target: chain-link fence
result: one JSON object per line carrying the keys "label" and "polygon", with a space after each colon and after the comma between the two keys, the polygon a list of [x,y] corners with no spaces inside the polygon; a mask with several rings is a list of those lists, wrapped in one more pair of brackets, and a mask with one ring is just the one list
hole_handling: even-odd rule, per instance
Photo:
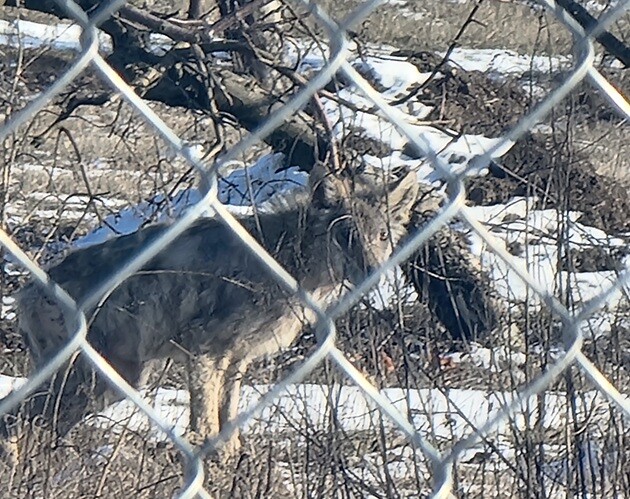
{"label": "chain-link fence", "polygon": [[[465,171],[453,173],[450,165],[418,135],[348,61],[350,42],[347,34],[385,2],[365,1],[337,24],[317,2],[302,2],[328,36],[330,56],[326,64],[291,100],[270,116],[264,124],[211,164],[202,163],[197,156],[123,80],[106,61],[99,51],[99,26],[125,4],[124,0],[106,2],[89,15],[71,1],[55,0],[59,7],[82,28],[80,53],[65,72],[22,110],[10,114],[0,128],[1,141],[16,133],[90,65],[110,87],[129,103],[147,122],[154,131],[193,166],[204,187],[204,196],[161,235],[124,263],[106,282],[82,297],[79,306],[2,230],[0,238],[5,249],[51,292],[74,322],[74,329],[64,347],[42,367],[32,374],[27,383],[0,401],[0,413],[6,414],[15,408],[79,352],[119,392],[148,416],[155,426],[162,430],[184,457],[185,482],[181,488],[181,497],[210,496],[204,489],[204,457],[222,440],[283,394],[289,385],[303,380],[327,359],[338,366],[378,409],[398,427],[431,464],[434,497],[447,497],[452,492],[454,465],[462,453],[481,442],[498,426],[522,410],[522,401],[546,390],[572,366],[579,368],[624,417],[630,416],[630,402],[583,353],[583,324],[617,291],[628,284],[630,273],[624,269],[610,288],[589,301],[577,312],[569,311],[553,293],[534,278],[471,212],[465,203],[467,192],[464,179],[470,173],[487,167],[497,150],[518,139],[539,123],[582,82],[586,82],[603,95],[622,117],[630,119],[630,105],[594,66],[595,39],[625,13],[630,1],[620,1],[606,11],[595,25],[587,30],[554,1],[539,1],[544,8],[553,13],[573,39],[573,67],[554,90],[550,92],[491,148],[471,161]],[[212,209],[285,288],[297,296],[317,314],[318,348],[300,363],[293,373],[277,384],[253,406],[223,428],[222,433],[200,449],[176,434],[144,398],[118,374],[86,339],[87,325],[83,310],[98,302],[174,240],[208,209]],[[264,139],[288,118],[304,107],[314,95],[340,74],[353,83],[408,140],[426,155],[448,184],[446,202],[438,214],[408,240],[382,268],[326,310],[322,310],[297,283],[230,214],[217,198],[217,174],[223,166]],[[336,341],[335,320],[344,314],[378,283],[382,274],[404,262],[422,245],[456,217],[467,224],[527,285],[562,323],[564,350],[557,360],[483,425],[466,437],[453,441],[440,451],[352,363]]]}

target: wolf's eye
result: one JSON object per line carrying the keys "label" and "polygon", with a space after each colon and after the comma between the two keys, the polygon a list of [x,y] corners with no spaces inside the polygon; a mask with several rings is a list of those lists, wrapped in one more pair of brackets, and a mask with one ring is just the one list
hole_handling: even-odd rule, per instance
{"label": "wolf's eye", "polygon": [[382,241],[387,241],[389,238],[389,234],[387,230],[384,229],[380,231],[379,235],[379,239]]}

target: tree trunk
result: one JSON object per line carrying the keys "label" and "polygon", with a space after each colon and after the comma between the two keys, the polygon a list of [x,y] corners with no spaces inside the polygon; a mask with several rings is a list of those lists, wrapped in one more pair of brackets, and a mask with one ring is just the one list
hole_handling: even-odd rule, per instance
{"label": "tree trunk", "polygon": [[[273,111],[279,108],[291,96],[287,89],[294,84],[284,77],[274,74],[274,91],[267,83],[270,71],[257,57],[256,52],[265,48],[265,35],[254,26],[260,9],[266,1],[257,0],[245,8],[246,15],[235,15],[235,9],[243,8],[244,0],[218,0],[222,18],[216,25],[228,26],[225,30],[227,40],[216,40],[210,36],[207,25],[177,23],[129,5],[123,7],[100,27],[112,37],[113,51],[108,58],[110,65],[143,97],[170,105],[211,111],[215,109],[234,116],[244,128],[252,132],[265,122]],[[327,147],[321,128],[313,117],[306,111],[298,113],[271,133],[265,140],[275,151],[285,153],[288,164],[298,166],[308,171],[316,160],[324,158]],[[148,45],[148,35],[152,32],[165,34],[179,44],[162,56],[154,54]],[[51,0],[20,0],[23,8],[44,12],[60,17],[66,17],[64,12]],[[233,55],[233,66],[231,70],[222,65],[220,71],[214,63],[213,52],[228,51]],[[188,7],[192,17],[202,15],[209,6],[207,0],[190,0]],[[80,6],[89,13],[96,10],[101,2],[97,0],[79,0]],[[284,86],[276,83],[283,79],[287,82]],[[17,0],[7,0],[14,5]]]}

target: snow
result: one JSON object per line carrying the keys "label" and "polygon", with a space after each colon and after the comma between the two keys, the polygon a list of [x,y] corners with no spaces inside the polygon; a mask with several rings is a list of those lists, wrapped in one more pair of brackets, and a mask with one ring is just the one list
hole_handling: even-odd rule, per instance
{"label": "snow", "polygon": [[[616,278],[613,272],[580,273],[577,277],[560,272],[557,267],[558,253],[556,242],[560,230],[564,230],[570,248],[578,249],[605,245],[609,247],[625,247],[628,243],[619,237],[611,237],[601,230],[578,223],[582,214],[576,211],[561,213],[551,210],[533,210],[535,199],[517,198],[505,204],[468,208],[477,219],[487,225],[495,236],[508,245],[520,244],[525,254],[514,256],[527,267],[538,282],[552,290],[568,279],[573,280],[576,302],[582,303],[600,292]],[[344,138],[350,125],[363,130],[370,136],[387,144],[394,152],[383,159],[366,154],[364,160],[368,165],[388,169],[404,166],[416,169],[419,181],[440,186],[441,177],[428,160],[410,158],[401,153],[409,140],[389,121],[381,117],[369,100],[350,83],[337,93],[341,100],[322,99],[325,110],[338,138]],[[295,168],[282,169],[284,158],[279,153],[263,157],[251,166],[242,165],[220,180],[219,197],[236,214],[250,214],[252,201],[259,206],[276,194],[307,184],[307,175]],[[166,222],[180,216],[184,210],[202,198],[196,188],[178,191],[170,200],[160,196],[108,216],[100,227],[74,243],[74,248],[82,248],[103,242],[117,235],[132,233],[148,222]],[[497,146],[501,139],[474,135],[459,136],[421,123],[431,109],[418,103],[415,107],[408,102],[394,108],[398,118],[406,123],[456,172],[463,170],[473,158]],[[550,72],[569,63],[568,59],[522,56],[510,51],[457,48],[451,55],[452,61],[464,69],[515,75],[531,70]],[[381,95],[390,102],[407,94],[426,80],[429,74],[419,72],[415,66],[399,58],[388,56],[364,56],[353,61],[354,67],[381,91]],[[58,50],[79,50],[80,27],[64,24],[49,26],[24,21],[0,22],[0,43],[15,43],[18,33],[23,44],[30,47],[50,46]],[[489,250],[476,233],[468,233],[470,248],[495,280],[502,295],[511,301],[537,303],[528,288],[502,260]],[[287,57],[297,60],[299,54],[304,71],[321,69],[327,60],[325,50],[316,46],[306,47],[296,42],[287,46]],[[386,284],[369,296],[372,303],[380,308],[385,306],[394,296],[396,271],[385,279]],[[40,210],[36,214],[44,219],[59,216],[55,210]],[[623,291],[618,291],[608,305],[613,310],[621,302]],[[85,215],[83,211],[67,209],[62,216],[78,218]],[[508,142],[493,154],[497,158],[508,152],[513,143]],[[36,170],[42,166],[24,163],[20,168]],[[15,206],[6,210],[19,224]],[[410,300],[415,298],[414,292],[407,291]],[[56,169],[51,175],[61,175],[61,169]],[[108,39],[100,41],[107,50]],[[203,154],[198,145],[196,154]],[[100,168],[105,175],[109,168]],[[486,174],[482,171],[471,174]]]}
{"label": "snow", "polygon": [[[19,46],[24,48],[37,49],[45,48],[60,51],[66,51],[81,52],[81,47],[80,39],[82,30],[79,25],[65,22],[54,25],[44,24],[18,19],[11,21],[0,20],[0,45]],[[171,40],[163,35],[152,33],[150,37],[150,47],[153,52],[160,55],[164,54],[173,44]],[[105,54],[112,53],[112,42],[110,36],[98,30],[97,38],[100,51]]]}
{"label": "snow", "polygon": [[[523,430],[540,420],[541,428],[562,430],[567,423],[568,406],[571,402],[564,393],[549,391],[544,394],[544,410],[541,416],[538,396],[523,398],[516,392],[489,392],[471,389],[420,389],[386,388],[380,391],[403,414],[410,414],[415,428],[422,434],[433,439],[458,440],[469,435],[499,413],[506,404],[518,401],[520,410],[514,417],[499,424],[492,434],[499,446],[507,446],[515,428]],[[308,428],[315,432],[329,429],[334,424],[347,433],[373,430],[382,423],[390,430],[394,429],[393,423],[382,416],[380,412],[358,387],[339,385],[298,384],[288,386],[272,406],[268,406],[247,422],[242,429],[244,435],[293,432],[296,427]],[[129,401],[124,400],[113,404],[97,415],[86,418],[88,424],[117,432],[124,429],[136,432],[148,431],[154,441],[165,440],[165,435],[153,427],[145,416]],[[164,388],[149,391],[141,390],[142,395],[148,399],[161,418],[180,436],[187,431],[189,415],[189,396],[188,391]],[[584,417],[588,414],[592,421],[604,421],[610,416],[607,403],[601,393],[595,390],[583,392],[575,401],[576,417]],[[248,410],[270,389],[271,385],[243,386],[239,403],[239,413]],[[0,398],[23,384],[25,379],[0,375]]]}
{"label": "snow", "polygon": [[4,398],[12,391],[22,386],[26,382],[26,378],[21,378],[3,375],[4,374],[0,374],[0,398]]}
{"label": "snow", "polygon": [[[252,213],[251,206],[252,198],[256,205],[261,205],[275,195],[297,187],[302,187],[307,184],[308,175],[296,168],[290,168],[277,172],[282,166],[284,156],[279,153],[264,156],[253,165],[234,170],[219,182],[219,200],[229,205],[230,210],[235,214],[246,215]],[[178,218],[188,208],[202,199],[201,193],[196,189],[179,190],[169,201],[160,196],[109,216],[104,220],[104,224],[84,237],[77,239],[73,245],[76,248],[84,248],[104,242],[110,238],[135,232],[149,221],[163,223]],[[164,206],[165,200],[167,204],[166,210]],[[206,213],[208,217],[213,213]]]}
{"label": "snow", "polygon": [[[562,288],[571,290],[571,301],[575,303],[585,303],[612,285],[618,277],[618,271],[580,272],[569,273],[558,269],[558,238],[562,233],[563,243],[568,249],[583,250],[590,248],[628,248],[628,243],[621,238],[610,236],[600,229],[584,225],[578,221],[584,215],[579,211],[561,212],[554,210],[533,210],[536,199],[516,198],[504,205],[480,206],[467,208],[475,217],[489,227],[494,235],[507,244],[521,244],[522,254],[512,255],[525,266],[538,283],[555,292]],[[467,232],[472,252],[480,258],[483,267],[489,271],[501,294],[510,301],[540,305],[538,298],[532,294],[529,288],[503,260],[487,248],[485,243],[476,232]],[[623,302],[624,290],[616,290],[607,302],[607,309],[615,311]],[[628,267],[630,261],[626,257],[624,266]]]}
{"label": "snow", "polygon": [[0,312],[0,317],[4,320],[13,320],[17,317],[14,311],[15,298],[8,296],[2,296],[2,302]]}
{"label": "snow", "polygon": [[402,58],[395,58],[381,59],[373,57],[366,57],[354,64],[355,69],[365,78],[372,83],[373,82],[385,89],[380,94],[388,101],[399,99],[408,93],[412,88],[422,84],[428,79],[431,73],[420,73],[416,66],[410,64]]}
{"label": "snow", "polygon": [[568,69],[571,65],[571,59],[564,56],[539,56],[523,55],[511,50],[485,49],[472,49],[460,47],[453,50],[449,57],[450,62],[458,66],[465,71],[475,71],[482,72],[492,75],[519,77],[530,71],[541,73],[553,73],[563,69]]}
{"label": "snow", "polygon": [[[55,25],[50,25],[21,20],[8,21],[0,20],[0,45],[21,46],[25,48],[49,48],[61,51],[81,51],[80,37],[82,30],[80,26],[73,24],[63,23]],[[98,38],[100,47],[107,53],[112,52],[111,37],[99,31]]]}
{"label": "snow", "polygon": [[[401,152],[410,140],[391,122],[384,118],[371,101],[357,90],[351,82],[347,87],[337,92],[338,99],[321,98],[325,111],[337,137],[341,140],[348,132],[349,127],[360,128],[370,137],[386,144],[393,150],[398,165],[405,164],[421,168],[420,179],[431,183],[439,181],[440,177],[428,161],[417,161],[402,157]],[[411,131],[434,151],[446,163],[450,165],[454,173],[458,173],[467,167],[471,159],[487,152],[500,144],[502,139],[470,134],[459,135],[454,132],[422,124],[432,109],[412,99],[394,106],[392,113],[399,120],[408,124]],[[362,60],[354,64],[355,68],[370,82],[381,90],[381,96],[388,102],[395,101],[426,81],[429,73],[420,73],[414,65],[397,59],[386,59],[364,56]],[[514,143],[507,141],[493,153],[492,158],[499,158],[508,152]],[[481,171],[474,174],[482,174],[487,172]],[[368,158],[373,162],[375,158]]]}
{"label": "snow", "polygon": [[[607,247],[628,248],[628,241],[580,223],[582,213],[535,209],[536,198],[515,198],[507,203],[467,208],[505,246],[520,244],[524,252],[514,255],[545,288],[556,291],[570,283],[571,300],[577,304],[585,303],[612,285],[619,275],[614,271],[568,273],[558,268],[558,235],[562,232],[570,248]],[[276,402],[247,423],[243,433],[292,431],[297,421],[317,430],[328,430],[331,425],[330,401],[335,399],[337,424],[347,431],[367,431],[380,423],[382,416],[356,386],[290,385]],[[465,437],[498,413],[505,404],[520,397],[517,392],[488,392],[470,389],[455,390],[387,388],[380,391],[404,414],[411,414],[413,424],[423,434],[452,441]],[[419,181],[440,186],[440,177],[425,158],[413,159],[401,153],[409,140],[393,125],[379,115],[370,101],[350,83],[337,94],[342,101],[320,98],[337,138],[344,138],[350,124],[392,147],[393,153],[384,158],[365,155],[367,165],[389,169],[404,165],[416,169]],[[241,165],[219,180],[219,198],[236,214],[252,213],[252,203],[261,206],[275,196],[306,185],[308,176],[294,167],[286,168],[282,154],[269,154],[250,165]],[[133,233],[148,222],[167,222],[180,216],[184,210],[200,200],[202,195],[195,188],[178,191],[170,200],[159,196],[109,216],[100,227],[73,243],[73,248],[82,248],[101,243],[117,235]],[[431,109],[418,102],[411,101],[396,106],[395,113],[456,172],[463,170],[473,158],[495,147],[501,139],[474,135],[457,136],[423,123]],[[568,66],[571,59],[523,56],[509,50],[488,50],[457,48],[451,55],[452,62],[465,70],[520,77],[528,71],[553,72]],[[352,62],[362,75],[376,86],[387,101],[395,101],[423,83],[428,77],[411,64],[396,58],[365,56]],[[49,47],[59,50],[80,51],[80,29],[75,25],[44,26],[28,21],[0,21],[0,43],[34,48]],[[479,235],[459,226],[467,234],[471,251],[490,274],[501,295],[510,302],[540,306],[539,301],[508,265],[487,247]],[[158,387],[154,392],[143,391],[164,419],[181,434],[188,425],[188,392]],[[472,343],[467,353],[457,352],[442,357],[456,363],[466,362],[495,371],[505,362],[518,366],[525,364],[525,355],[500,347],[490,349]],[[88,418],[89,423],[117,431],[122,424],[133,429],[147,428],[147,421],[127,400],[108,407],[101,415]],[[394,269],[384,278],[384,283],[368,295],[369,302],[377,308],[387,308],[402,292],[404,300],[415,300],[415,291],[404,284],[400,269]],[[596,336],[609,332],[615,320],[613,311],[627,304],[628,290],[621,289],[612,295],[606,306],[582,325],[585,334]],[[501,423],[494,432],[506,454],[512,450],[508,442],[511,424],[525,429],[527,417],[538,418],[538,398],[530,397],[520,402],[522,410],[511,421]],[[561,429],[566,425],[567,401],[563,394],[546,391],[542,426]],[[287,58],[301,59],[300,68],[304,75],[325,65],[326,54],[316,47],[302,47],[295,44],[287,49]],[[606,405],[598,391],[587,391],[576,401],[578,413],[585,414],[593,407],[604,407],[594,416],[605,418]],[[244,386],[240,409],[251,407],[270,386]],[[0,375],[0,398],[21,385],[25,380]],[[3,297],[1,314],[5,318],[14,319],[12,298]],[[101,49],[106,53],[112,49],[107,35],[99,35]],[[35,214],[44,218],[56,218],[57,211],[40,210]],[[493,154],[497,158],[508,152],[513,143],[508,142]],[[17,217],[18,210],[8,206],[7,215]],[[479,448],[467,450],[463,460],[474,455]],[[108,173],[105,162],[97,166],[103,175]],[[5,266],[7,273],[17,270],[9,261]],[[22,169],[38,169],[42,166],[25,164]],[[156,51],[165,40],[155,38]],[[165,438],[152,429],[154,439]],[[404,449],[400,455],[402,464],[405,459]],[[121,207],[111,199],[112,207]],[[64,211],[64,218],[73,212]]]}
{"label": "snow", "polygon": [[[267,406],[243,427],[244,434],[287,432],[294,430],[297,421],[316,431],[327,429],[332,423],[331,402],[335,407],[335,423],[348,432],[370,431],[381,419],[381,414],[367,398],[361,389],[355,386],[307,384],[288,385],[273,406]],[[421,432],[433,432],[435,436],[447,439],[464,437],[496,415],[503,406],[519,399],[518,392],[488,392],[470,389],[418,389],[387,388],[380,390],[402,414],[412,414],[414,426]],[[134,431],[150,431],[154,439],[160,440],[165,438],[130,401],[124,400],[113,404],[97,415],[88,417],[89,424],[119,432],[124,428]],[[140,391],[150,401],[160,416],[179,436],[187,432],[189,395],[187,391],[165,388]],[[562,428],[565,423],[568,403],[566,394],[548,392],[544,395],[546,404],[541,423],[545,429]],[[598,391],[587,391],[577,399],[577,414],[584,414],[593,410],[593,417],[605,418],[607,403]],[[243,386],[239,403],[239,412],[243,412],[253,407],[273,385]],[[0,375],[0,397],[6,396],[9,392],[25,383],[26,379]],[[508,438],[511,425],[522,429],[526,427],[526,419],[522,414],[498,426],[496,434],[504,438]],[[526,413],[533,422],[539,417],[537,396],[520,400],[521,413]],[[384,421],[386,427],[393,428],[392,421]],[[460,413],[453,413],[453,407],[457,407]]]}
{"label": "snow", "polygon": [[[410,414],[414,426],[421,434],[434,440],[458,440],[469,435],[499,413],[505,405],[518,400],[520,411],[511,419],[500,423],[492,433],[495,442],[508,446],[515,428],[523,430],[540,420],[541,428],[562,430],[567,423],[568,408],[571,403],[566,394],[549,391],[543,395],[545,409],[541,416],[538,396],[521,399],[517,392],[488,392],[470,389],[418,389],[386,388],[381,391],[402,414]],[[332,425],[348,433],[370,431],[382,424],[391,431],[395,427],[365,396],[361,389],[355,386],[306,384],[288,386],[272,406],[267,406],[242,428],[243,435],[293,433],[296,427],[318,432],[330,429]],[[99,415],[88,419],[90,424],[120,432],[123,427],[133,431],[149,431],[154,440],[163,440],[165,436],[150,426],[148,421],[129,401],[121,401],[109,407]],[[159,388],[148,395],[158,413],[176,433],[182,435],[186,432],[188,420],[188,392],[181,390]],[[578,418],[589,414],[593,421],[606,421],[608,404],[598,391],[586,391],[575,400]],[[272,387],[268,385],[243,386],[239,406],[239,413],[249,409]]]}

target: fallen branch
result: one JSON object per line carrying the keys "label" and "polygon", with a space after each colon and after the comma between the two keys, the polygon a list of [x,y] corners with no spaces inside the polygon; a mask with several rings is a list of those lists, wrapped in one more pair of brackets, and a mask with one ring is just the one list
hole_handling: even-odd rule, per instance
{"label": "fallen branch", "polygon": [[[608,31],[604,31],[594,38],[607,50],[607,52],[623,63],[627,69],[630,65],[630,48],[615,36]],[[599,21],[588,12],[584,7],[573,0],[558,0],[557,3],[562,7],[583,27],[587,34],[597,26]]]}

